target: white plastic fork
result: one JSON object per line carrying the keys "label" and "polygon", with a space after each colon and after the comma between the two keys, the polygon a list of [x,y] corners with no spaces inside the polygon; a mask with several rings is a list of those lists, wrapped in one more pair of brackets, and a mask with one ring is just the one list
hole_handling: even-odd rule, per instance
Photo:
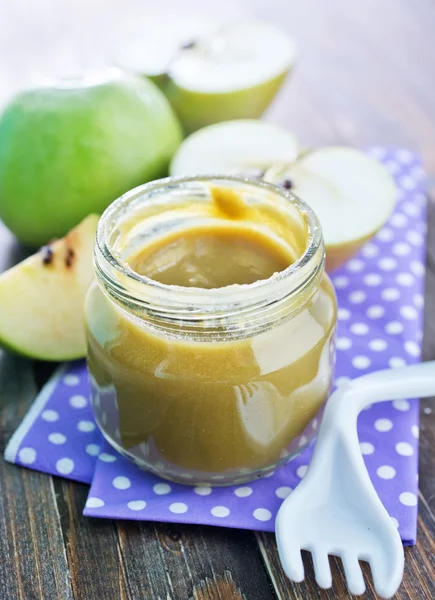
{"label": "white plastic fork", "polygon": [[301,549],[311,552],[317,584],[322,588],[331,588],[332,579],[328,555],[341,557],[349,592],[358,595],[365,593],[365,585],[359,560],[367,561],[370,565],[375,589],[379,596],[389,599],[396,592],[402,580],[404,564],[404,551],[398,531],[380,500],[371,482],[361,454],[357,432],[357,418],[362,409],[373,403],[389,400],[435,396],[435,361],[400,368],[379,371],[358,378],[342,386],[332,394],[327,404],[311,462],[303,480],[282,504],[276,518],[276,538],[282,566],[289,579],[300,583],[304,578],[304,568],[301,555]]}

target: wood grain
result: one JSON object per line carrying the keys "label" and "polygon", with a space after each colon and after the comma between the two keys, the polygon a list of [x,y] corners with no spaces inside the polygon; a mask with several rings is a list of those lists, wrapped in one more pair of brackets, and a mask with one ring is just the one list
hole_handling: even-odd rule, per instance
{"label": "wood grain", "polygon": [[[70,600],[198,600],[349,599],[340,562],[332,559],[334,587],[326,592],[316,588],[309,555],[305,557],[308,577],[304,584],[291,584],[281,570],[273,535],[206,527],[86,519],[81,515],[87,494],[87,487],[15,467],[0,461],[0,600]],[[268,118],[291,128],[306,145],[346,143],[358,146],[387,144],[420,150],[432,182],[435,175],[435,96],[433,92],[435,45],[435,2],[431,0],[367,0],[355,4],[354,0],[306,0],[297,3],[286,0],[223,0],[212,5],[199,0],[183,1],[183,10],[194,12],[208,11],[229,16],[248,13],[277,22],[295,37],[301,53],[294,73],[268,113]],[[0,105],[16,90],[44,76],[104,64],[119,35],[157,6],[150,0],[3,0],[0,6]],[[395,600],[423,600],[435,598],[435,517],[435,429],[433,405],[428,401],[422,404],[420,455],[420,492],[418,546],[406,550],[405,578]],[[0,352],[0,451],[25,414],[37,390],[51,373],[52,365],[37,364]],[[425,359],[435,359],[435,203],[431,203],[429,213],[424,351]],[[22,259],[27,253],[0,224],[0,271]],[[158,7],[170,11],[178,4],[173,0],[159,0]],[[375,598],[369,572],[366,567],[367,599]]]}

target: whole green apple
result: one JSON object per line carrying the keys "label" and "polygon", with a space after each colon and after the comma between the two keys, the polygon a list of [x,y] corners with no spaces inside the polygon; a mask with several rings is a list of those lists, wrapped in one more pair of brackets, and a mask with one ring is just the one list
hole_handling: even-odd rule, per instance
{"label": "whole green apple", "polygon": [[100,213],[121,194],[140,184],[166,175],[170,160],[182,140],[181,126],[165,97],[151,81],[110,71],[97,78],[67,80],[55,86],[25,91],[14,98],[6,108],[0,119],[0,217],[21,242],[31,246],[39,246],[51,239],[61,237],[90,213]]}

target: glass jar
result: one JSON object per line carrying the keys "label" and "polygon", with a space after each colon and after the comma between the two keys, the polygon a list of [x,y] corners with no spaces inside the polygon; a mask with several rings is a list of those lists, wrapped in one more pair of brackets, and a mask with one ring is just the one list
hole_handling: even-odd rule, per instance
{"label": "glass jar", "polygon": [[[316,435],[317,419],[331,388],[335,355],[334,337],[337,311],[335,292],[324,270],[324,244],[318,219],[309,207],[290,192],[264,182],[228,177],[185,177],[155,181],[135,189],[118,199],[106,211],[99,222],[95,251],[96,280],[87,296],[88,359],[95,416],[102,433],[114,448],[146,470],[173,481],[192,484],[229,485],[259,478],[301,453]],[[293,245],[298,256],[288,268],[256,283],[211,289],[165,285],[133,271],[125,259],[134,250],[163,233],[212,222],[216,217],[209,212],[212,185],[234,190],[258,217],[247,225]]]}

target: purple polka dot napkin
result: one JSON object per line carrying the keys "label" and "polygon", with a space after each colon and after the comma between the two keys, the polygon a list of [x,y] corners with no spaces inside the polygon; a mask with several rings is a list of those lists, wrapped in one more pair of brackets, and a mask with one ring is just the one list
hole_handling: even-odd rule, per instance
{"label": "purple polka dot napkin", "polygon": [[[171,483],[143,471],[118,454],[104,440],[96,426],[89,400],[89,384],[85,363],[81,361],[62,366],[41,392],[4,452],[6,460],[26,467],[92,484],[84,512],[86,516],[207,524],[270,531],[274,530],[274,518],[281,503],[305,474],[312,452],[312,448],[268,477],[248,484],[226,488],[194,487]],[[397,207],[389,222],[361,252],[332,276],[339,300],[339,319],[337,337],[336,385],[370,371],[388,367],[392,368],[419,361],[421,352],[426,224],[425,197],[423,191],[424,174],[419,160],[411,151],[371,148],[370,154],[383,162],[396,179],[399,195]],[[397,526],[405,544],[415,544],[417,515],[418,401],[411,400],[377,404],[360,414],[358,425],[361,450],[376,490]]]}

